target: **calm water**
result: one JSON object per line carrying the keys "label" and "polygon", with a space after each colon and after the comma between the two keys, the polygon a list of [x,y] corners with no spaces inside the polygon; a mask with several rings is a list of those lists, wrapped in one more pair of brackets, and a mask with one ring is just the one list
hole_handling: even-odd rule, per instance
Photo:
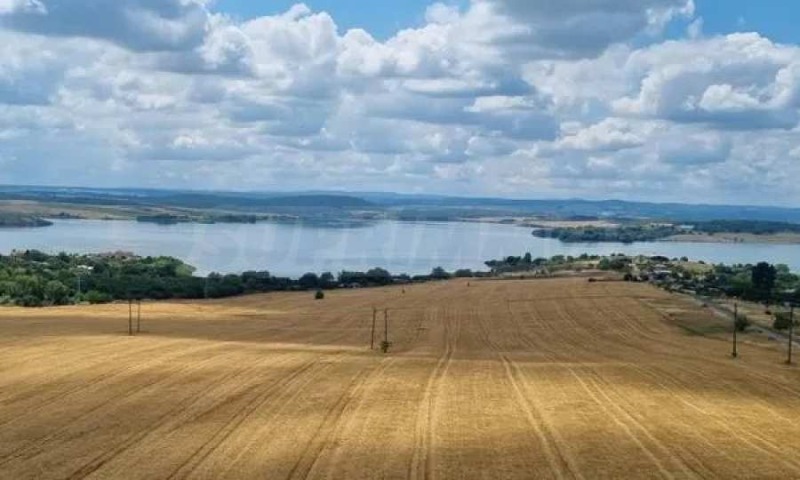
{"label": "calm water", "polygon": [[164,255],[177,257],[197,267],[199,275],[214,271],[226,273],[253,270],[268,270],[276,275],[299,276],[306,272],[365,270],[379,265],[394,273],[421,274],[439,265],[450,271],[459,268],[484,269],[483,261],[528,252],[535,256],[623,253],[634,254],[658,254],[674,257],[684,256],[716,263],[754,263],[760,261],[788,264],[794,271],[800,271],[800,245],[706,244],[662,242],[633,244],[564,244],[556,240],[534,238],[527,228],[496,224],[383,222],[369,227],[339,229],[265,223],[253,225],[214,225],[184,224],[169,226],[116,221],[67,220],[55,222],[55,226],[39,229],[0,229],[0,252],[7,253],[14,249],[37,249],[52,253],[61,251],[83,253],[123,250],[143,255]]}

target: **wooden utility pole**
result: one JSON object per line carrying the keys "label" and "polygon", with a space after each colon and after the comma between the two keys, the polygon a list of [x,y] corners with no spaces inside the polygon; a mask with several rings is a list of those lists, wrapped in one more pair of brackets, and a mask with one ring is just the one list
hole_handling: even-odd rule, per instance
{"label": "wooden utility pole", "polygon": [[794,322],[794,308],[795,308],[794,304],[791,304],[790,309],[790,314],[789,337],[788,355],[787,364],[791,365],[793,361],[792,357],[793,351],[793,344]]}
{"label": "wooden utility pole", "polygon": [[137,334],[141,331],[140,327],[141,323],[141,301],[139,298],[137,301],[137,326],[136,330]]}
{"label": "wooden utility pole", "polygon": [[385,345],[389,346],[388,345],[388,316],[388,309],[384,309],[384,339]]}
{"label": "wooden utility pole", "polygon": [[732,358],[738,358],[737,340],[738,322],[738,301],[734,303],[734,311],[733,334]]}
{"label": "wooden utility pole", "polygon": [[374,306],[373,309],[372,321],[371,336],[371,350],[374,350],[375,332],[376,326],[376,322],[377,310]]}
{"label": "wooden utility pole", "polygon": [[129,299],[129,328],[128,330],[129,336],[133,336],[133,322],[132,305],[132,301],[133,300]]}

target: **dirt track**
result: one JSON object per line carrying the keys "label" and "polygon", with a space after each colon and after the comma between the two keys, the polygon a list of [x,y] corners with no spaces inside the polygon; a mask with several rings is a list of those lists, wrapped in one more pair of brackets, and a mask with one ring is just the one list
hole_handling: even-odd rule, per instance
{"label": "dirt track", "polygon": [[[411,287],[329,293],[326,301],[314,302],[309,293],[256,296],[221,302],[144,305],[144,334],[127,338],[127,305],[39,310],[0,310],[0,478],[263,478],[487,478],[800,478],[800,369],[784,366],[781,348],[753,341],[741,347],[742,358],[733,362],[718,319],[708,311],[643,285],[572,280],[433,283]],[[368,349],[373,306],[390,308],[391,354],[384,356]]]}

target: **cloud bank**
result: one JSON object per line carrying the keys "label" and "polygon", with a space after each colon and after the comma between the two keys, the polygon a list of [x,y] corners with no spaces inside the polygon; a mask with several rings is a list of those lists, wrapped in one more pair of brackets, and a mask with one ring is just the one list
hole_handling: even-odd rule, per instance
{"label": "cloud bank", "polygon": [[[0,0],[0,183],[17,183],[239,189],[350,189],[526,197],[580,197],[719,202],[796,204],[800,199],[796,182],[799,172],[800,46],[776,44],[755,32],[706,37],[691,0],[561,0],[474,0],[462,9],[439,3],[429,6],[422,24],[380,41],[364,30],[340,30],[334,17],[299,4],[280,14],[240,22],[200,0]],[[665,38],[666,27],[686,24],[686,35]]]}

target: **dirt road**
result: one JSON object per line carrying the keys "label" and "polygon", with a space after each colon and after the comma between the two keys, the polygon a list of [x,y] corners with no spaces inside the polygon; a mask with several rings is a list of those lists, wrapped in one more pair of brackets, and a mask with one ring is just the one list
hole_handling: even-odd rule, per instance
{"label": "dirt road", "polygon": [[[274,479],[289,478],[369,479],[374,478],[598,479],[605,478],[800,478],[800,369],[785,366],[779,347],[744,340],[741,359],[731,361],[721,320],[695,304],[642,285],[566,279],[492,282],[458,281],[401,288],[331,292],[324,301],[314,301],[310,293],[264,295],[217,302],[146,304],[143,311],[143,334],[127,337],[127,305],[30,310],[0,309],[0,478],[142,478]],[[372,307],[389,308],[391,351],[387,356],[369,350]],[[383,315],[378,313],[378,340],[382,339]]]}

